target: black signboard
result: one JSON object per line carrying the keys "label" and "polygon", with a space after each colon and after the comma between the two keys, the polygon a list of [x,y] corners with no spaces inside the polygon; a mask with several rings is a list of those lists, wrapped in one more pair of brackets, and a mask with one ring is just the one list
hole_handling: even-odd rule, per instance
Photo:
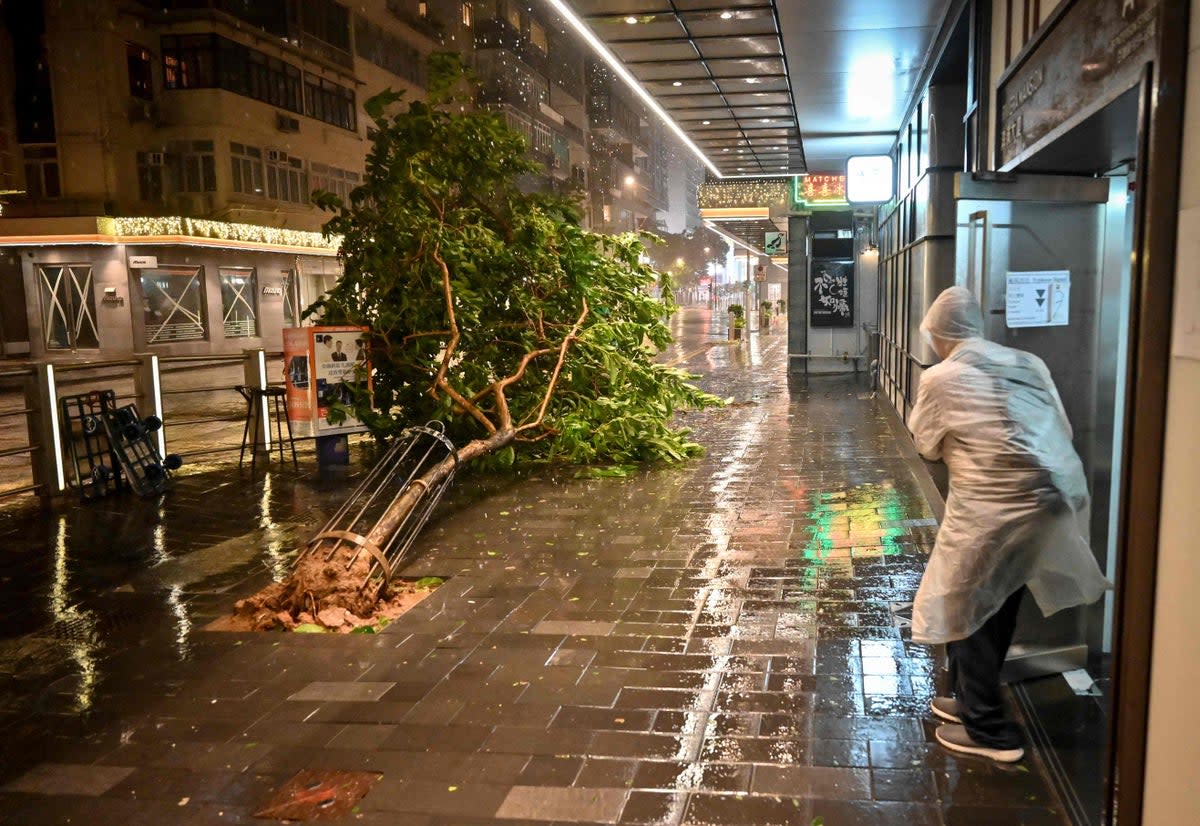
{"label": "black signboard", "polygon": [[814,259],[810,284],[811,327],[831,328],[854,327],[854,261],[844,260]]}
{"label": "black signboard", "polygon": [[1159,38],[1159,0],[1076,0],[1067,9],[1037,45],[998,85],[999,127],[997,131],[997,164],[1002,170],[1011,169],[1023,159],[1116,98],[1139,80],[1144,63],[1153,58]]}

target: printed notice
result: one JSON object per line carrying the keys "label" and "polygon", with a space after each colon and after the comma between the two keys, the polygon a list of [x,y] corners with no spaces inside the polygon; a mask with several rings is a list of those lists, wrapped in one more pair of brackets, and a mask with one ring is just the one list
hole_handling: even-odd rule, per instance
{"label": "printed notice", "polygon": [[1034,272],[1011,272],[1007,274],[1006,287],[1006,323],[1008,328],[1020,328],[1054,326],[1066,326],[1069,322],[1070,271],[1038,271]]}

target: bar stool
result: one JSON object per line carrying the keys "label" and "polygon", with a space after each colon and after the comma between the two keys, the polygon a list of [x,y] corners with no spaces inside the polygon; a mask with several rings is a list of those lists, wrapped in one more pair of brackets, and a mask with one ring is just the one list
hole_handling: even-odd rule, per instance
{"label": "bar stool", "polygon": [[[239,459],[239,468],[243,464],[245,451],[249,442],[252,456],[251,470],[254,474],[257,452],[257,445],[260,433],[259,429],[268,399],[273,406],[279,454],[281,463],[285,461],[283,442],[283,422],[287,427],[287,441],[291,450],[294,466],[298,471],[298,463],[290,421],[285,388],[274,386],[261,388],[238,384],[235,388],[247,402],[247,410]],[[269,435],[269,423],[266,423],[267,432]]]}

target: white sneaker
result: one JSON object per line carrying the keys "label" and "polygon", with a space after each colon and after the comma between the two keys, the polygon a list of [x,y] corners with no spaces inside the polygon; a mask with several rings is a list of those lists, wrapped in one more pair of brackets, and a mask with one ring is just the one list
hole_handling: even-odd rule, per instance
{"label": "white sneaker", "polygon": [[942,725],[937,728],[935,735],[938,742],[949,750],[960,753],[986,757],[1001,763],[1011,763],[1019,761],[1024,757],[1024,748],[1000,749],[987,747],[979,744],[974,741],[962,725]]}
{"label": "white sneaker", "polygon": [[959,704],[956,699],[949,697],[936,697],[931,700],[930,705],[932,713],[939,718],[948,722],[958,724],[962,723]]}

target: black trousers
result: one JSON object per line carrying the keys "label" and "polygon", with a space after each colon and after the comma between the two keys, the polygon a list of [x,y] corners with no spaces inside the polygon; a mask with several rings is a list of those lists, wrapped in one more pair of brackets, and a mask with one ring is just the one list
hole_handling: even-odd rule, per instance
{"label": "black trousers", "polygon": [[1026,589],[1022,587],[1008,598],[996,614],[989,618],[982,627],[965,639],[948,643],[947,650],[951,683],[965,728],[975,742],[988,748],[1008,749],[1020,747],[1024,742],[1020,728],[1007,714],[1000,684],[1000,672],[1013,636],[1019,607]]}

